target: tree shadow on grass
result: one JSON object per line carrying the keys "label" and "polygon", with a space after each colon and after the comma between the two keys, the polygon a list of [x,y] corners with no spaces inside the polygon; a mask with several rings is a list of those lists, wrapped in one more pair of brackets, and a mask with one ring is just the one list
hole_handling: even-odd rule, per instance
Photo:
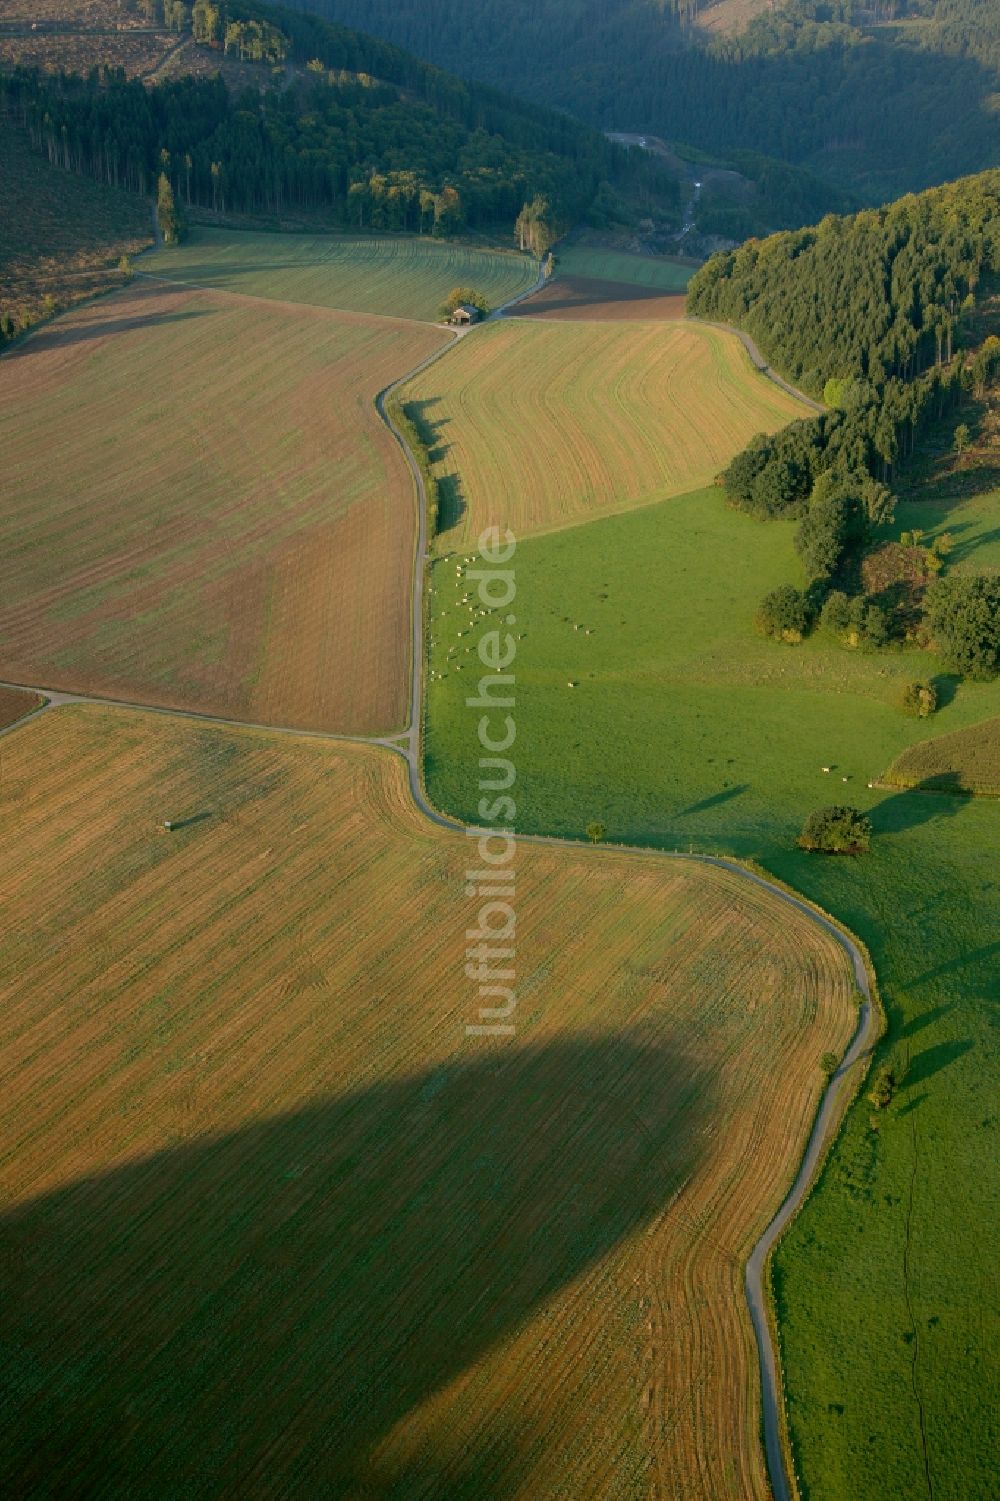
{"label": "tree shadow on grass", "polygon": [[973,1039],[965,1038],[933,1045],[912,1058],[905,1074],[904,1083],[908,1089],[925,1082],[973,1049],[974,1045]]}
{"label": "tree shadow on grass", "polygon": [[725,788],[680,810],[675,816],[679,818],[694,815],[724,804],[740,796],[748,790],[750,784],[740,784]]}
{"label": "tree shadow on grass", "polygon": [[956,674],[940,673],[931,678],[930,683],[936,694],[937,706],[939,710],[949,706],[954,700],[961,682],[960,676]]}
{"label": "tree shadow on grass", "polygon": [[[521,1326],[531,1313],[658,1214],[698,1163],[697,1144],[714,1109],[715,1077],[661,1022],[653,1043],[635,1035],[590,1036],[532,1048],[483,1048],[475,1060],[376,1085],[214,1138],[201,1138],[24,1203],[0,1218],[0,1361],[5,1411],[0,1447],[0,1489],[5,1495],[146,1497],[281,1494],[366,1498],[430,1496],[501,1501],[518,1461],[480,1465],[477,1446],[499,1441],[488,1428],[461,1445],[461,1475],[449,1474],[447,1455],[427,1461],[440,1483],[380,1470],[372,1448],[409,1413]],[[239,1088],[266,1089],[260,1076]]]}
{"label": "tree shadow on grass", "polygon": [[904,982],[906,989],[913,989],[929,982],[969,968],[982,971],[985,979],[991,974],[995,975],[995,966],[991,963],[1000,952],[1000,939],[975,950],[961,953],[958,957],[936,966]]}
{"label": "tree shadow on grass", "polygon": [[[451,419],[444,417],[435,418],[430,414],[433,408],[440,405],[441,398],[428,398],[421,400],[412,400],[405,403],[403,410],[412,424],[425,451],[428,461],[432,466],[440,462],[450,450],[450,445],[442,441],[441,432]],[[438,502],[437,535],[441,534],[456,527],[467,510],[458,474],[437,476]]]}
{"label": "tree shadow on grass", "polygon": [[897,1119],[907,1116],[917,1110],[929,1097],[928,1092],[923,1092],[908,1099],[895,1113]]}
{"label": "tree shadow on grass", "polygon": [[[945,772],[924,779],[910,788],[891,795],[872,807],[869,813],[876,836],[897,833],[920,827],[932,822],[955,817],[969,804],[970,796],[961,789],[959,773]],[[927,796],[930,792],[938,795]]]}

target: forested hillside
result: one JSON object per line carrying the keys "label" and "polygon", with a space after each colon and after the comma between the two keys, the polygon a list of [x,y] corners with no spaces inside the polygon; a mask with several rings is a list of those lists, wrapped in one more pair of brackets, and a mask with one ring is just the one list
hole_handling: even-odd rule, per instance
{"label": "forested hillside", "polygon": [[241,0],[219,5],[200,0],[191,9],[182,3],[156,12],[182,34],[190,27],[193,47],[203,58],[240,61],[237,84],[211,69],[150,83],[113,68],[93,68],[85,79],[17,67],[0,80],[0,103],[6,116],[26,128],[50,162],[138,193],[151,193],[163,171],[179,204],[213,211],[277,215],[316,211],[332,223],[448,234],[503,225],[510,233],[524,202],[536,202],[548,237],[585,215],[599,194],[604,218],[623,212],[619,190],[669,209],[677,197],[676,182],[656,163],[613,146],[593,129],[534,104],[507,99],[488,86],[468,84],[385,43],[292,11]]}
{"label": "forested hillside", "polygon": [[[912,538],[872,566],[865,556],[877,530],[893,519],[892,483],[929,428],[940,427],[959,402],[981,399],[1000,377],[1000,339],[977,305],[977,296],[993,294],[1000,265],[1000,171],[991,171],[848,218],[827,217],[814,229],[779,234],[715,256],[691,278],[688,312],[745,328],[777,368],[825,400],[830,410],[772,437],[759,436],[722,476],[731,504],[760,518],[800,517],[796,543],[811,588],[803,595],[790,586],[765,600],[759,622],[765,633],[797,640],[817,618],[832,632],[877,646],[894,634],[946,636],[955,614],[962,620],[947,654],[957,669],[975,676],[994,673],[1000,648],[995,579],[959,579],[928,589],[947,557],[947,546],[924,549]],[[956,448],[968,439],[969,427],[951,417]],[[926,595],[926,617],[918,608]]]}
{"label": "forested hillside", "polygon": [[892,379],[906,381],[951,358],[962,311],[970,308],[985,271],[1000,267],[1000,171],[991,171],[845,219],[829,215],[817,227],[779,234],[713,257],[694,277],[689,288],[689,310],[698,315],[734,323],[748,330],[777,368],[818,396],[829,379],[866,381],[881,389]]}
{"label": "forested hillside", "polygon": [[989,99],[1000,87],[1000,16],[993,0],[849,0],[790,0],[754,20],[742,34],[716,38],[684,23],[699,5],[658,0],[481,0],[473,7],[460,0],[303,0],[309,8],[391,38],[424,56],[466,74],[562,107],[606,129],[648,131],[724,154],[742,148],[805,164],[874,201],[993,165],[1000,159],[1000,118]]}

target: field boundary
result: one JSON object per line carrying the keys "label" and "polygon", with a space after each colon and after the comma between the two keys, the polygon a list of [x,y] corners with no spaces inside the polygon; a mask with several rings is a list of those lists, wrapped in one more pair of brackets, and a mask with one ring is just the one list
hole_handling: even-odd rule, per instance
{"label": "field boundary", "polygon": [[754,368],[786,393],[801,401],[818,414],[822,414],[828,409],[781,377],[766,361],[754,341],[745,331],[728,324],[702,319],[686,313],[684,321],[697,325],[714,328],[735,335],[742,344],[747,353]]}

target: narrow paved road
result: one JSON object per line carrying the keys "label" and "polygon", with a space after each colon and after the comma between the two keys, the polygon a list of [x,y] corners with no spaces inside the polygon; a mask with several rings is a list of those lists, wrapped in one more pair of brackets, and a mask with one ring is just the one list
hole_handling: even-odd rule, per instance
{"label": "narrow paved road", "polygon": [[[730,858],[657,850],[647,847],[614,845],[644,859],[695,862],[726,870],[763,888],[829,933],[849,957],[862,1001],[855,1035],[824,1095],[798,1173],[789,1192],[752,1251],[745,1270],[745,1292],[758,1349],[761,1382],[766,1460],[775,1501],[795,1501],[798,1492],[786,1469],[782,1433],[782,1395],[767,1296],[768,1261],[771,1251],[807,1196],[826,1153],[835,1138],[852,1092],[855,1067],[867,1056],[878,1035],[879,1017],[874,1005],[864,956],[854,940],[828,917],[775,882]],[[50,708],[61,704],[90,703],[143,711],[226,726],[347,743],[374,744],[399,754],[406,761],[411,795],[422,814],[439,827],[465,834],[466,825],[441,813],[428,802],[422,780],[421,741],[424,671],[424,602],[428,549],[426,492],[420,467],[386,408],[386,401],[397,389],[444,356],[466,334],[452,330],[456,337],[377,395],[376,410],[404,452],[414,481],[417,510],[417,541],[413,581],[410,723],[402,735],[378,737],[353,736],[243,721],[209,714],[2,681],[0,687],[26,689],[43,697],[44,704],[0,731],[0,737],[10,734]],[[539,835],[518,835],[521,842],[581,850],[594,848],[585,841]],[[545,285],[541,270],[536,285],[499,306],[490,317],[503,317],[509,308]],[[750,340],[742,336],[757,367],[795,395],[799,395],[765,367]]]}

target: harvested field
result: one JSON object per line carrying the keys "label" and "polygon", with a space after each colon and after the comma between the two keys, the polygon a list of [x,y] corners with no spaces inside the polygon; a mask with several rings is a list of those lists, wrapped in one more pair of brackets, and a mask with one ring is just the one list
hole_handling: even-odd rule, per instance
{"label": "harvested field", "polygon": [[458,524],[444,534],[446,546],[462,546],[491,524],[509,524],[518,535],[557,528],[684,493],[709,482],[756,431],[779,429],[806,409],[756,372],[735,335],[695,325],[570,323],[537,319],[502,319],[469,337],[445,360],[407,384],[403,399],[419,408],[421,423],[436,438],[436,472],[455,495]]}
{"label": "harvested field", "polygon": [[792,1175],[821,1089],[820,1054],[843,1048],[855,1022],[846,962],[835,942],[769,894],[724,871],[621,853],[523,845],[517,850],[517,1037],[467,1037],[479,1000],[462,967],[477,903],[463,895],[471,842],[422,820],[410,804],[402,762],[388,753],[94,708],[55,709],[5,740],[0,897],[11,919],[0,953],[0,1282],[0,1348],[8,1404],[0,1447],[0,1489],[41,1497],[96,1487],[134,1497],[300,1494],[405,1498],[682,1497],[743,1501],[768,1495],[758,1437],[755,1351],[742,1298],[742,1259]]}
{"label": "harvested field", "polygon": [[923,741],[909,747],[895,760],[883,779],[892,786],[923,791],[1000,795],[1000,718],[993,719]]}
{"label": "harvested field", "polygon": [[641,321],[677,320],[685,316],[686,300],[684,294],[665,294],[655,289],[628,282],[616,283],[580,277],[560,275],[548,283],[541,291],[517,306],[516,315],[601,321],[625,319]]}
{"label": "harvested field", "polygon": [[39,706],[42,701],[38,695],[0,686],[0,728],[7,727]]}
{"label": "harvested field", "polygon": [[456,286],[473,286],[494,306],[535,284],[538,265],[526,256],[406,235],[377,236],[274,234],[194,227],[181,246],[165,248],[142,262],[145,271],[195,284],[326,307],[436,321],[448,292]]}
{"label": "harvested field", "polygon": [[414,515],[412,482],[404,458],[373,410],[374,393],[439,346],[442,335],[416,325],[145,283],[62,318],[0,361],[0,429],[6,498],[0,524],[0,675],[9,680],[297,726],[371,734],[400,727],[406,718]]}

